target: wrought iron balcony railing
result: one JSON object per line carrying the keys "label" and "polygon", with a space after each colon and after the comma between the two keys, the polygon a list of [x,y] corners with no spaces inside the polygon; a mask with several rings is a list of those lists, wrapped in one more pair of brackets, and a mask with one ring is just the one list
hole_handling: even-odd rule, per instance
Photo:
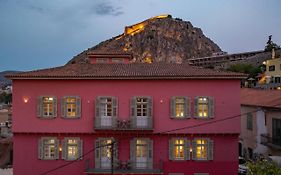
{"label": "wrought iron balcony railing", "polygon": [[152,130],[153,128],[153,124],[152,117],[132,117],[128,120],[123,120],[119,119],[116,117],[95,117],[94,128],[98,130]]}
{"label": "wrought iron balcony railing", "polygon": [[147,174],[145,173],[152,174],[162,174],[163,172],[163,163],[161,160],[157,162],[135,162],[127,161],[123,162],[119,160],[115,160],[114,163],[113,170],[112,172],[111,163],[109,166],[102,168],[91,168],[89,159],[88,158],[85,162],[85,172],[88,174],[101,174],[99,173],[105,174],[109,174],[113,172],[115,174],[122,174],[126,173],[131,174]]}
{"label": "wrought iron balcony railing", "polygon": [[265,144],[264,145],[273,147],[279,149],[281,149],[281,137],[271,137],[267,134],[261,134],[261,144]]}

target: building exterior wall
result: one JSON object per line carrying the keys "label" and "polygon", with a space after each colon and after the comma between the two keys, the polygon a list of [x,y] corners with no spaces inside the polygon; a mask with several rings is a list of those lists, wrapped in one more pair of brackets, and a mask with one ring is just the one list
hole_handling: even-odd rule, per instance
{"label": "building exterior wall", "polygon": [[[121,161],[129,159],[129,140],[133,138],[151,138],[153,141],[153,161],[163,160],[163,164],[164,174],[182,172],[186,174],[199,173],[209,173],[209,175],[232,175],[237,174],[238,164],[238,152],[237,148],[238,142],[238,135],[240,131],[240,121],[239,117],[235,117],[240,113],[240,81],[238,80],[128,80],[13,80],[13,109],[14,155],[14,175],[27,174],[38,174],[69,162],[60,159],[56,160],[38,160],[38,140],[42,137],[50,136],[60,139],[73,136],[78,137],[83,140],[83,153],[93,149],[93,143],[98,136],[115,137],[121,140],[118,148]],[[130,118],[130,98],[134,96],[151,96],[153,100],[153,131],[114,131],[110,130],[102,131],[98,131],[94,129],[95,103],[96,96],[113,96],[118,98],[118,118],[126,120]],[[168,160],[168,140],[172,137],[180,137],[191,139],[198,137],[206,137],[214,140],[214,159],[211,161],[172,161]],[[215,104],[215,118],[208,120],[200,120],[192,118],[184,120],[174,120],[170,118],[170,100],[172,96],[187,96],[191,98],[191,116],[193,116],[194,97],[199,96],[210,96],[214,98]],[[37,98],[43,95],[51,95],[57,97],[58,101],[58,108],[57,117],[52,119],[44,119],[38,118],[36,114]],[[60,98],[70,95],[81,96],[81,118],[77,119],[65,119],[61,117],[61,109]],[[89,153],[83,160],[75,162],[71,165],[54,172],[54,174],[84,174],[85,161],[88,157],[93,167],[94,153]],[[214,122],[209,125],[203,125],[209,121],[220,120],[225,119],[223,122]],[[171,132],[165,132],[184,127],[191,127],[187,129],[177,130]],[[121,137],[128,137],[128,140]],[[232,119],[226,119],[228,117],[232,117]]]}
{"label": "building exterior wall", "polygon": [[[266,61],[266,68],[265,75],[270,77],[274,76],[272,77],[281,77],[281,58],[274,58],[276,59],[271,59]],[[269,66],[272,66],[273,65],[275,66],[275,70],[273,71],[269,71]]]}

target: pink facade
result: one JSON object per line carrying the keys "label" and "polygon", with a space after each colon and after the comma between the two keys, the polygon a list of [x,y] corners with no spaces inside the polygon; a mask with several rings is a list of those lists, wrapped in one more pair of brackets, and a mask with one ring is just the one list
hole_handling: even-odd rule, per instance
{"label": "pink facade", "polygon": [[[83,154],[88,153],[82,159],[75,162],[68,166],[49,173],[50,174],[63,174],[74,175],[99,174],[95,171],[85,171],[86,161],[90,169],[94,169],[95,165],[95,151],[91,151],[97,138],[107,138],[112,137],[118,141],[118,159],[123,162],[130,160],[130,141],[134,138],[148,138],[153,141],[153,154],[152,158],[156,169],[161,169],[161,172],[142,173],[145,174],[158,174],[181,173],[188,175],[198,173],[207,173],[210,175],[236,175],[238,168],[238,138],[240,130],[240,121],[239,117],[228,119],[226,118],[240,114],[240,79],[178,80],[59,80],[23,80],[15,79],[13,82],[13,121],[14,143],[14,175],[31,174],[41,174],[59,166],[70,162],[61,159],[61,150],[57,160],[38,160],[38,140],[42,137],[55,137],[60,141],[67,137],[79,137],[83,142]],[[134,96],[148,96],[152,98],[152,109],[153,130],[120,130],[108,129],[98,130],[94,128],[95,116],[95,99],[99,96],[111,96],[116,97],[118,101],[117,111],[117,118],[124,120],[129,120],[130,114],[130,99]],[[207,138],[213,140],[214,145],[213,150],[213,159],[207,161],[187,160],[181,161],[169,160],[169,140],[172,138],[185,138],[190,141],[196,138]],[[186,96],[190,98],[191,104],[190,113],[192,118],[177,120],[170,118],[170,99],[174,96]],[[54,96],[58,99],[57,104],[57,117],[49,119],[37,118],[37,97],[46,95]],[[214,118],[210,119],[194,119],[194,99],[198,96],[209,96],[214,98]],[[66,119],[61,117],[61,103],[60,99],[66,96],[79,96],[81,99],[81,117],[76,119]],[[222,119],[226,119],[220,122],[206,123]],[[134,174],[134,171],[128,171],[127,174]],[[105,171],[100,173],[101,174],[111,173]],[[125,171],[119,174],[126,174],[126,169]],[[188,129],[178,129],[186,127]],[[166,131],[176,130],[171,132]]]}

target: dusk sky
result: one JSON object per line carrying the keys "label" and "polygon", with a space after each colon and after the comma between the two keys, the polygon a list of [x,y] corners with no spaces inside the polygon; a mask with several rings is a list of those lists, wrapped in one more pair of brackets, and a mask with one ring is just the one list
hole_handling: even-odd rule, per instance
{"label": "dusk sky", "polygon": [[0,72],[6,70],[20,70],[25,71],[59,66],[63,65],[73,57],[84,50],[119,34],[123,33],[124,27],[144,20],[148,18],[162,14],[170,14],[175,18],[180,18],[186,21],[190,21],[194,26],[202,29],[205,35],[219,45],[222,50],[231,53],[259,50],[263,50],[269,35],[273,35],[272,40],[281,46],[281,0],[235,0],[231,1],[227,0],[163,0],[0,0]]}

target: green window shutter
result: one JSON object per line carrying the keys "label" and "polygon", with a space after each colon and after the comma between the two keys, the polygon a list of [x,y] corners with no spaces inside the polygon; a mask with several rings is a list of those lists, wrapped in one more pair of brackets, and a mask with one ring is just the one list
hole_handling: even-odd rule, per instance
{"label": "green window shutter", "polygon": [[114,129],[117,125],[117,121],[118,111],[118,99],[116,97],[112,97],[112,126]]}
{"label": "green window shutter", "polygon": [[153,169],[153,140],[148,139],[148,169]]}
{"label": "green window shutter", "polygon": [[81,98],[78,96],[74,97],[76,98],[76,117],[79,118],[81,117]]}
{"label": "green window shutter", "polygon": [[184,139],[184,160],[190,160],[190,141],[186,139]]}
{"label": "green window shutter", "polygon": [[57,117],[57,98],[55,97],[53,97],[53,109],[54,113],[53,111],[53,117]]}
{"label": "green window shutter", "polygon": [[198,110],[200,109],[198,107],[199,97],[195,97],[194,102],[194,118],[198,118],[199,112]]}
{"label": "green window shutter", "polygon": [[66,97],[63,97],[61,100],[61,114],[64,119],[66,116],[66,112],[67,114],[66,109],[67,109],[66,104],[67,106],[66,101]]}
{"label": "green window shutter", "polygon": [[65,137],[62,141],[62,158],[63,160],[67,160],[68,158],[67,154],[68,150],[66,149],[68,149],[67,144],[67,140]]}
{"label": "green window shutter", "polygon": [[79,139],[78,140],[78,158],[82,160],[83,158],[83,140]]}
{"label": "green window shutter", "polygon": [[114,139],[112,140],[116,143],[114,143],[114,147],[113,152],[114,150],[113,154],[114,158],[114,168],[117,168],[119,166],[118,151],[118,141]]}
{"label": "green window shutter", "polygon": [[215,116],[214,111],[215,111],[214,98],[212,97],[208,97],[208,114],[209,118],[214,118],[214,114]]}
{"label": "green window shutter", "polygon": [[39,98],[38,96],[37,103],[37,117],[43,117],[43,98],[41,95]]}
{"label": "green window shutter", "polygon": [[101,150],[100,145],[100,138],[97,138],[96,142],[95,140],[95,168],[99,169],[100,167],[101,162],[99,161],[101,161],[100,156],[101,152],[99,151]]}
{"label": "green window shutter", "polygon": [[95,115],[94,120],[95,118],[94,122],[96,122],[94,124],[95,128],[99,128],[101,125],[100,110],[100,98],[102,97],[96,97],[95,104]]}
{"label": "green window shutter", "polygon": [[40,160],[44,159],[44,145],[43,140],[41,137],[38,142],[38,159]]}
{"label": "green window shutter", "polygon": [[191,101],[189,97],[184,97],[185,101],[185,116],[186,118],[190,118],[191,116],[190,112],[191,114]]}
{"label": "green window shutter", "polygon": [[131,122],[131,126],[132,128],[136,128],[136,114],[137,116],[136,109],[136,97],[132,97],[131,99],[130,106],[130,112]]}
{"label": "green window shutter", "polygon": [[196,148],[197,144],[196,145],[196,140],[192,140],[192,160],[197,160],[196,152]]}
{"label": "green window shutter", "polygon": [[132,169],[135,169],[136,157],[136,140],[134,137],[134,139],[130,141],[130,158]]}
{"label": "green window shutter", "polygon": [[148,128],[152,128],[153,126],[153,101],[151,97],[147,97],[148,103],[148,107],[147,105],[148,109],[148,114],[147,112],[148,120]]}
{"label": "green window shutter", "polygon": [[207,154],[208,152],[207,159],[209,160],[213,160],[214,145],[214,141],[209,139],[208,138],[207,147]]}
{"label": "green window shutter", "polygon": [[174,160],[174,138],[173,138],[169,140],[169,160]]}
{"label": "green window shutter", "polygon": [[176,114],[175,113],[175,108],[176,102],[175,104],[176,100],[176,97],[172,96],[174,97],[171,97],[170,102],[170,118],[175,118]]}
{"label": "green window shutter", "polygon": [[59,141],[56,137],[55,140],[55,159],[59,159]]}

